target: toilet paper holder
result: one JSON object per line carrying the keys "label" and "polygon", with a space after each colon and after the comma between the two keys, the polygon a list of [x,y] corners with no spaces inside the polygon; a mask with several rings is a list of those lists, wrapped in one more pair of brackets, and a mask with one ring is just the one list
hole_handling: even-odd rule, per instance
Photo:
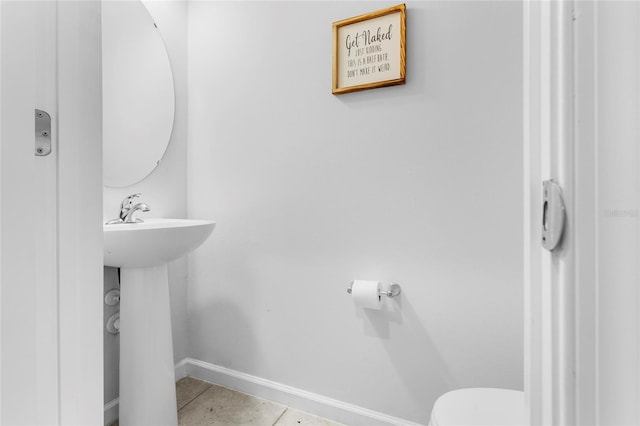
{"label": "toilet paper holder", "polygon": [[[401,292],[401,288],[399,284],[395,283],[391,283],[387,290],[380,290],[379,292],[379,296],[385,296],[391,298],[398,296]],[[352,287],[354,282],[352,281],[347,289],[347,293],[350,294],[352,293]]]}

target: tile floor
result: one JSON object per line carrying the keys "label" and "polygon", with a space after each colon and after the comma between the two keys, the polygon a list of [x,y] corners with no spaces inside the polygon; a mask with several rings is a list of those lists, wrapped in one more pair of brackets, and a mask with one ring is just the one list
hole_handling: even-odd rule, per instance
{"label": "tile floor", "polygon": [[[221,426],[244,425],[267,426],[296,426],[300,425],[319,426],[344,426],[342,424],[293,409],[281,404],[258,398],[199,380],[187,376],[176,383],[176,389],[178,412],[178,422],[180,426],[197,426],[212,425]],[[110,426],[118,426],[116,422]]]}

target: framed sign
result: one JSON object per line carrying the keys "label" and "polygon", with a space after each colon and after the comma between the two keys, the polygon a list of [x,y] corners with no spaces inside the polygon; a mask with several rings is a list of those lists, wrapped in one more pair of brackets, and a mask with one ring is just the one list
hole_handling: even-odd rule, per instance
{"label": "framed sign", "polygon": [[406,33],[406,8],[404,3],[396,6],[347,19],[333,23],[333,82],[332,93],[336,95],[356,91],[405,83]]}

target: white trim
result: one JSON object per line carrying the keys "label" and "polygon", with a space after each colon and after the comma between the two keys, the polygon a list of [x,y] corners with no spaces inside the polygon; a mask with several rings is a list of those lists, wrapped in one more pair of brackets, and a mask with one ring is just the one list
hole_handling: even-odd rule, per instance
{"label": "white trim", "polygon": [[[374,426],[378,425],[411,426],[424,426],[417,423],[391,416],[365,408],[285,385],[195,359],[186,358],[175,364],[175,375],[176,381],[189,376],[254,396],[286,405],[292,408],[354,426]],[[115,398],[104,405],[104,425],[108,426],[118,419],[119,398]]]}
{"label": "white trim", "polygon": [[534,414],[536,410],[537,402],[533,395],[533,389],[537,389],[533,374],[537,357],[533,350],[534,337],[532,320],[534,311],[532,301],[532,255],[531,228],[532,221],[530,188],[532,179],[531,174],[531,111],[533,106],[530,97],[532,72],[531,68],[532,56],[532,5],[530,0],[524,0],[523,5],[523,14],[522,18],[523,30],[523,222],[524,226],[523,245],[524,310],[524,383],[526,416],[529,424],[533,424]]}
{"label": "white trim", "polygon": [[189,358],[185,358],[179,362],[175,365],[175,378],[176,382],[187,376],[187,365]]}
{"label": "white trim", "polygon": [[[525,4],[524,23],[524,82],[525,220],[526,226],[525,291],[526,338],[525,386],[531,424],[576,424],[576,339],[580,337],[576,333],[576,265],[575,175],[574,112],[574,1],[539,2],[527,0]],[[540,186],[542,181],[551,178],[559,183],[563,191],[567,215],[566,227],[562,245],[551,254],[541,249],[539,245],[541,201]]]}
{"label": "white trim", "polygon": [[[2,145],[3,141],[2,132],[2,123],[3,119],[2,110],[2,102],[0,102],[0,188],[2,188],[2,181],[1,174],[2,166]],[[0,31],[0,99],[2,99],[2,31]],[[0,330],[2,330],[2,275],[0,272]],[[0,241],[2,241],[2,196],[0,196]],[[2,400],[3,402],[2,393],[2,380],[0,380],[0,419],[2,419]],[[2,371],[2,343],[3,339],[0,336],[0,374]],[[2,244],[0,243],[0,269],[2,266]],[[0,3],[0,25],[2,25],[2,6]]]}
{"label": "white trim", "polygon": [[550,64],[550,3],[526,0],[523,6],[523,160],[524,176],[523,180],[524,234],[524,308],[525,322],[524,376],[527,416],[529,424],[550,424],[551,386],[551,373],[550,350],[548,342],[550,326],[547,313],[549,312],[548,301],[549,275],[543,272],[548,266],[548,255],[542,252],[540,241],[541,230],[540,219],[543,176],[548,178],[549,138]]}
{"label": "white trim", "polygon": [[551,176],[562,188],[566,212],[566,218],[563,242],[551,255],[551,338],[553,382],[552,387],[553,402],[552,406],[553,424],[576,424],[575,386],[576,378],[576,356],[575,352],[576,332],[576,222],[575,197],[576,191],[574,125],[573,127],[574,105],[573,99],[574,91],[573,1],[552,3],[551,16],[551,101],[550,106],[551,150],[550,154]]}
{"label": "white trim", "polygon": [[255,396],[283,404],[299,410],[354,426],[394,425],[421,426],[417,423],[391,416],[362,407],[275,382],[195,359],[187,358],[176,364],[176,377],[180,377],[178,371],[184,369],[186,375]]}

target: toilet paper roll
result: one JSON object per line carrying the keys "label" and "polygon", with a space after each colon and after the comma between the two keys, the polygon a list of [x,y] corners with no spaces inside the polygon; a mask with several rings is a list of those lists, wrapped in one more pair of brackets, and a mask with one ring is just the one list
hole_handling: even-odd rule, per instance
{"label": "toilet paper roll", "polygon": [[381,283],[376,281],[358,280],[354,280],[352,286],[352,295],[354,304],[358,307],[369,309],[381,309],[381,296],[380,298]]}

